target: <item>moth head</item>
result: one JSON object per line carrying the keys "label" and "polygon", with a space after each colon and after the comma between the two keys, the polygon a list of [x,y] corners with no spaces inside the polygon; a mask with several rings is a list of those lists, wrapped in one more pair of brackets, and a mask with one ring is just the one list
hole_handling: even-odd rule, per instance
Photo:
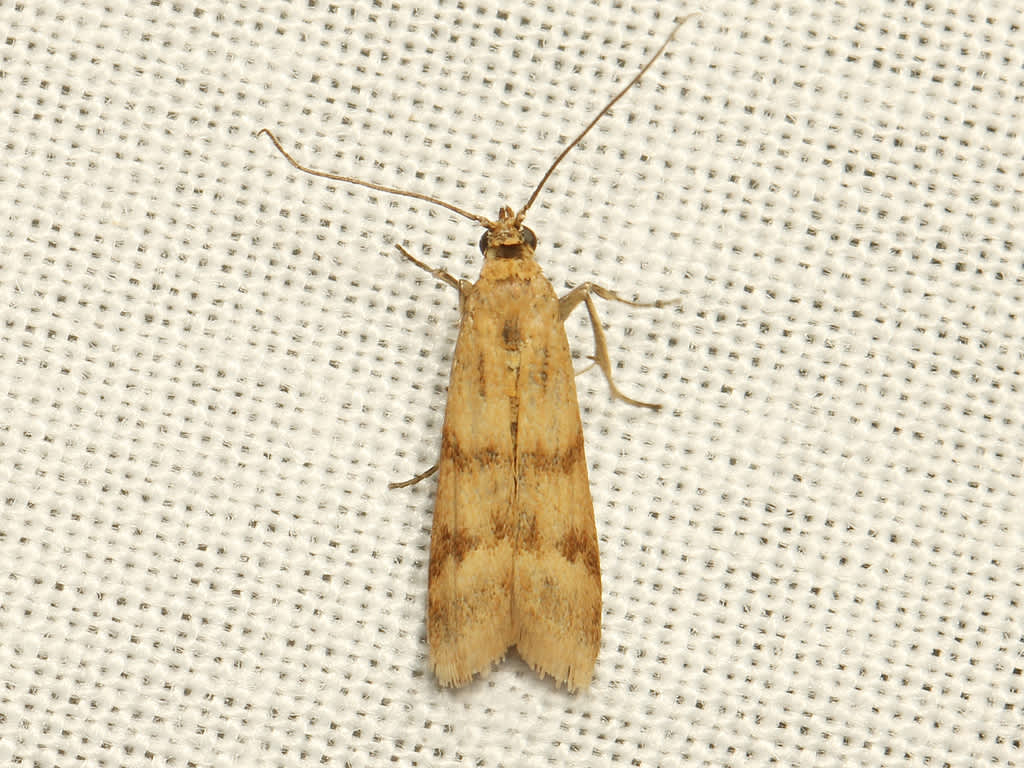
{"label": "moth head", "polygon": [[480,238],[479,245],[482,254],[487,255],[489,251],[493,251],[492,255],[498,258],[521,258],[532,255],[537,245],[537,239],[535,233],[530,229],[522,224],[523,212],[516,214],[508,207],[502,207],[497,222],[487,222],[486,229]]}

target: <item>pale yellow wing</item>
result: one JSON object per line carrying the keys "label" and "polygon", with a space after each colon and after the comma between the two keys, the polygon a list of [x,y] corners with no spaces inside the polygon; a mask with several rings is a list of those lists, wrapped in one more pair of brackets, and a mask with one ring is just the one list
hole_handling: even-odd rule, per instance
{"label": "pale yellow wing", "polygon": [[517,646],[521,656],[537,671],[550,675],[571,690],[589,685],[600,643],[601,593],[599,551],[572,363],[566,334],[559,316],[558,300],[545,277],[534,277],[529,301],[520,318],[521,351],[517,385],[518,407],[516,450],[517,493],[514,504],[517,528],[513,591]]}
{"label": "pale yellow wing", "polygon": [[601,590],[598,548],[571,357],[554,290],[534,262],[493,261],[466,297],[449,386],[431,543],[428,606],[428,638],[435,675],[442,685],[461,685],[502,658],[513,643],[530,666],[573,689],[589,684],[600,643]]}
{"label": "pale yellow wing", "polygon": [[442,439],[437,492],[431,539],[428,599],[428,640],[434,672],[441,686],[461,685],[500,660],[514,641],[512,606],[512,576],[514,549],[514,529],[511,511],[514,486],[512,431],[515,396],[514,354],[502,344],[503,321],[495,312],[493,298],[484,290],[467,295],[452,367]]}

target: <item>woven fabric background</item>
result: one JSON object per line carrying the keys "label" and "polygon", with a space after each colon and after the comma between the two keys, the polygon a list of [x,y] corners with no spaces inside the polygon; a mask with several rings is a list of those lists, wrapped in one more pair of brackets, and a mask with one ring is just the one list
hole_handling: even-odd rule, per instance
{"label": "woven fabric background", "polygon": [[[0,114],[4,115],[0,255],[0,764],[24,766],[750,766],[1024,765],[1024,534],[1022,530],[1024,246],[1024,7],[1018,2],[710,2],[699,8],[650,1],[436,2],[54,2],[0,3]],[[621,389],[665,406],[659,414],[612,401],[598,370],[578,378],[602,557],[605,606],[602,649],[591,689],[573,696],[536,677],[514,654],[484,679],[457,691],[438,689],[428,668],[424,622],[433,478],[404,491],[386,488],[435,462],[458,315],[456,293],[397,257],[395,243],[462,277],[476,278],[480,228],[442,209],[296,173],[257,131],[270,126],[303,163],[436,196],[491,217],[502,203],[520,205],[559,150],[660,45],[676,16],[698,9],[665,55],[559,169],[529,215],[545,269],[560,294],[589,279],[643,300],[682,298],[669,310],[600,304]],[[581,370],[593,346],[583,310],[567,323]]]}

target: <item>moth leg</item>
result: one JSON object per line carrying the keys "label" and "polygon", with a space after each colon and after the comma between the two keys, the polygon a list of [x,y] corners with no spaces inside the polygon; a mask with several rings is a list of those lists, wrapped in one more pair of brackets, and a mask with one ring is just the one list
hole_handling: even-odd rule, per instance
{"label": "moth leg", "polygon": [[583,368],[577,371],[574,371],[574,376],[578,377],[582,375],[590,370],[596,365],[596,361],[594,356],[588,356],[588,358],[591,362],[590,364]]}
{"label": "moth leg", "polygon": [[581,301],[585,303],[590,319],[595,341],[595,353],[591,359],[603,372],[613,397],[620,399],[632,405],[657,410],[661,409],[662,405],[637,401],[625,395],[617,388],[612,379],[611,366],[605,335],[591,293],[595,294],[607,300],[611,300],[637,307],[659,308],[676,304],[677,300],[646,303],[629,300],[610,290],[596,284],[587,282],[576,287],[559,300],[560,317],[563,323]]}
{"label": "moth leg", "polygon": [[[472,284],[464,280],[459,280],[446,271],[433,268],[413,256],[400,245],[395,244],[397,249],[403,257],[430,274],[437,279],[450,285],[459,291],[461,305],[467,295]],[[390,482],[387,487],[392,490],[411,486],[434,475],[438,470],[439,465],[435,464],[425,471],[408,480],[399,482]]]}
{"label": "moth leg", "polygon": [[408,487],[416,484],[423,480],[428,478],[437,472],[440,465],[436,464],[424,472],[417,475],[409,480],[398,482],[392,482],[388,484],[388,488],[391,490]]}
{"label": "moth leg", "polygon": [[403,257],[417,266],[427,272],[440,281],[444,282],[458,290],[460,295],[460,301],[464,299],[470,292],[472,285],[469,281],[456,278],[449,273],[443,270],[431,267],[413,256],[404,248],[396,243],[396,247]]}
{"label": "moth leg", "polygon": [[604,299],[614,301],[639,308],[662,308],[681,304],[681,299],[659,300],[652,302],[639,302],[628,299],[609,289],[594,283],[586,282],[572,289],[569,294],[559,299],[561,319],[564,321],[572,311],[580,302],[585,300],[585,296],[590,293],[594,293]]}

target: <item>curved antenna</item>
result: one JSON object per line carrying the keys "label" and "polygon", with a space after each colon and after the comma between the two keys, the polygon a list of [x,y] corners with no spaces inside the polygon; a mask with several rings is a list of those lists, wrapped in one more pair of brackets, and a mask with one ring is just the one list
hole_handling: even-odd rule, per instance
{"label": "curved antenna", "polygon": [[372,189],[380,192],[413,198],[444,207],[453,212],[478,223],[487,228],[492,228],[493,222],[482,216],[465,210],[437,198],[424,194],[381,185],[354,178],[322,171],[304,166],[297,161],[286,151],[273,133],[268,129],[264,128],[259,131],[257,136],[266,134],[276,148],[294,168],[307,174],[331,180],[348,183]]}
{"label": "curved antenna", "polygon": [[638,73],[591,121],[573,141],[568,144],[558,156],[546,172],[526,203],[517,214],[517,221],[521,221],[524,217],[526,212],[535,201],[550,177],[559,164],[567,155],[587,134],[604,115],[638,82],[665,50],[681,26],[687,21],[698,14],[692,13],[679,20],[662,45]]}

